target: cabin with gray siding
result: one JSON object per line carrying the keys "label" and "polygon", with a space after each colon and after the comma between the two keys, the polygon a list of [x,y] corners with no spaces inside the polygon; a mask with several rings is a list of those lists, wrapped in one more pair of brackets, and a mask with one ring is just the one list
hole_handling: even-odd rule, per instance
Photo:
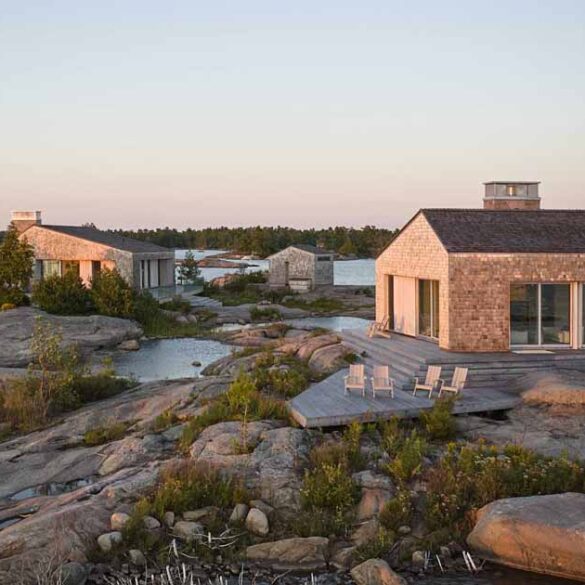
{"label": "cabin with gray siding", "polygon": [[320,286],[334,285],[334,253],[324,249],[308,245],[300,244],[291,246],[269,257],[269,285],[275,287],[289,287],[296,292],[306,292]]}

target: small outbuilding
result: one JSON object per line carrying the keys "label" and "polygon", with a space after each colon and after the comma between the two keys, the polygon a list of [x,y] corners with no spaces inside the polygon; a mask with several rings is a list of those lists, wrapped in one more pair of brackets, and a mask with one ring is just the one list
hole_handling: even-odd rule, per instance
{"label": "small outbuilding", "polygon": [[269,285],[275,287],[288,287],[297,292],[306,292],[312,290],[316,287],[334,284],[334,253],[318,247],[302,244],[292,245],[268,258],[269,262]]}

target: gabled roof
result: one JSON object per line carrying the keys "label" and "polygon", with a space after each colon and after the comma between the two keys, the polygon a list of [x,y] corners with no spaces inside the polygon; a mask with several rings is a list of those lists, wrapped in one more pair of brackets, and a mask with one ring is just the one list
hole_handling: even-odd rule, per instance
{"label": "gabled roof", "polygon": [[450,253],[474,252],[497,253],[585,253],[585,210],[510,210],[460,209],[421,209],[417,215],[422,214],[428,222],[445,248]]}
{"label": "gabled roof", "polygon": [[312,245],[306,244],[292,244],[268,257],[269,258],[276,256],[281,253],[290,248],[295,248],[314,255],[333,255],[334,252],[318,247]]}
{"label": "gabled roof", "polygon": [[97,243],[117,249],[134,253],[163,252],[169,252],[169,249],[155,244],[130,238],[111,232],[103,231],[93,227],[79,226],[58,226],[41,224],[43,225],[33,226],[93,242]]}

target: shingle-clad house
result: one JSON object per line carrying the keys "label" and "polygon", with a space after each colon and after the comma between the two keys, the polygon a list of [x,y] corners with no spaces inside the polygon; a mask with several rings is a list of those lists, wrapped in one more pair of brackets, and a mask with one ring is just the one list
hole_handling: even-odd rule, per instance
{"label": "shingle-clad house", "polygon": [[60,275],[67,271],[72,270],[78,274],[85,283],[89,285],[93,276],[104,268],[112,269],[116,268],[131,285],[138,289],[154,289],[159,287],[172,286],[174,282],[175,258],[174,251],[154,244],[129,238],[113,233],[99,230],[94,227],[46,225],[42,223],[41,212],[12,212],[12,223],[20,233],[20,237],[33,246],[35,257],[35,279],[56,274]]}
{"label": "shingle-clad house", "polygon": [[376,296],[377,321],[389,317],[391,329],[402,334],[423,337],[437,342],[441,348],[453,351],[494,352],[514,349],[555,348],[578,349],[585,346],[585,210],[541,210],[537,183],[487,182],[483,209],[422,209],[410,220],[376,262],[377,291]]}
{"label": "shingle-clad house", "polygon": [[289,287],[293,290],[301,292],[311,290],[315,287],[334,284],[334,254],[327,250],[314,246],[302,244],[294,244],[269,257],[269,285],[276,287]]}

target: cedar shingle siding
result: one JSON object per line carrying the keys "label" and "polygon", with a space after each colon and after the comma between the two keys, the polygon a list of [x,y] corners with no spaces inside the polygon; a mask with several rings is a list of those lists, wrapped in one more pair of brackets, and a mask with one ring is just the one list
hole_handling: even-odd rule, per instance
{"label": "cedar shingle siding", "polygon": [[[579,283],[585,283],[585,211],[570,210],[506,211],[446,209],[423,209],[414,217],[376,261],[376,318],[381,321],[390,311],[388,275],[439,281],[440,346],[447,350],[479,352],[508,351],[510,346],[510,288],[513,283],[571,283],[575,291]],[[577,333],[573,327],[572,345],[577,345]]]}

